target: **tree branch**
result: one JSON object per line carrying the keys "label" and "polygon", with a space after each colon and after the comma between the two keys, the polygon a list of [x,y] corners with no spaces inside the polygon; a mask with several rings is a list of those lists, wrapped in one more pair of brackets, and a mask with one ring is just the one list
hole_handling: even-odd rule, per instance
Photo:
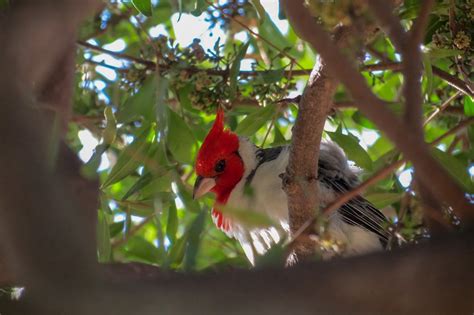
{"label": "tree branch", "polygon": [[394,8],[393,4],[386,1],[376,0],[368,0],[369,6],[374,12],[382,28],[388,35],[399,52],[404,50],[406,38],[406,32],[402,27],[397,17],[393,14]]}
{"label": "tree branch", "polygon": [[[474,263],[474,235],[470,233],[390,252],[346,259],[334,259],[330,263],[322,262],[301,265],[286,269],[265,269],[253,271],[236,270],[227,272],[186,275],[163,271],[158,268],[137,264],[129,265],[103,265],[100,273],[107,274],[108,279],[95,286],[88,286],[76,293],[71,287],[61,291],[51,299],[42,299],[41,304],[31,303],[34,294],[27,290],[24,298],[18,302],[0,301],[1,314],[54,314],[66,309],[68,314],[156,314],[157,310],[162,314],[250,314],[262,314],[262,310],[270,314],[349,314],[356,312],[371,314],[439,314],[469,314],[474,307],[472,299],[473,285],[472,267]],[[47,304],[48,310],[40,309],[39,305]]]}
{"label": "tree branch", "polygon": [[345,86],[352,95],[366,116],[377,124],[397,146],[413,163],[422,180],[429,188],[432,193],[452,206],[457,214],[466,225],[474,220],[474,208],[465,198],[464,193],[459,186],[441,166],[433,158],[424,142],[417,137],[412,137],[411,133],[391,111],[383,105],[384,103],[373,94],[366,84],[364,79],[347,58],[333,43],[322,27],[315,22],[309,13],[304,7],[302,1],[298,0],[287,3],[287,15],[297,33],[317,50],[326,63],[330,70]]}

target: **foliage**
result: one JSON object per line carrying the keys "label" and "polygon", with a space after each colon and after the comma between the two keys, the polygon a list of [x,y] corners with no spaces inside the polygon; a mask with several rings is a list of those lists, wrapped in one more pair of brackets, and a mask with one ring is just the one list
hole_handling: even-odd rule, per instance
{"label": "foliage", "polygon": [[[207,1],[137,0],[119,2],[109,0],[103,10],[84,24],[81,30],[77,63],[74,115],[68,137],[70,146],[80,153],[85,142],[77,139],[87,129],[97,140],[95,151],[82,168],[85,176],[99,176],[101,183],[101,204],[98,215],[98,256],[101,261],[139,261],[173,269],[200,270],[211,268],[248,267],[248,263],[236,242],[214,227],[209,212],[213,203],[212,197],[198,202],[192,200],[193,162],[197,150],[213,120],[213,114],[219,105],[227,110],[227,125],[241,135],[250,137],[256,144],[279,145],[288,143],[298,108],[278,100],[300,94],[308,78],[309,71],[315,63],[315,55],[295,34],[291,28],[284,32],[277,27],[263,1],[231,0],[223,4],[211,4]],[[454,34],[448,28],[450,0],[436,1],[425,39],[425,69],[423,79],[425,118],[435,112],[456,90],[434,74],[431,68],[435,66],[446,72],[472,78],[472,3],[456,1],[454,10],[460,17]],[[328,119],[326,138],[337,142],[362,170],[362,177],[366,178],[388,164],[401,158],[391,142],[358,110],[350,106],[335,109]],[[408,162],[394,174],[374,185],[366,193],[366,197],[392,218],[394,225],[407,240],[412,241],[426,234],[421,221],[419,201],[412,184],[405,182],[412,166]],[[445,138],[436,146],[435,155],[458,178],[469,193],[473,193],[468,167],[472,170],[474,126]],[[473,100],[462,94],[425,127],[427,141],[433,141],[474,113]],[[388,71],[363,72],[365,77],[375,93],[397,112],[401,111],[403,101],[401,97],[402,81],[400,72]],[[223,38],[212,37],[213,45],[209,48],[198,38],[188,44],[181,44],[178,29],[193,28],[183,22],[188,16],[208,20],[210,32],[225,31]],[[381,34],[374,40],[364,57],[364,64],[373,64],[399,58],[387,37]],[[405,28],[410,29],[421,0],[406,1],[398,10]],[[350,101],[350,97],[341,86],[335,97],[335,103]],[[156,35],[151,29],[159,29],[162,35]],[[100,166],[101,159],[110,165]],[[250,30],[260,34],[255,37]]]}

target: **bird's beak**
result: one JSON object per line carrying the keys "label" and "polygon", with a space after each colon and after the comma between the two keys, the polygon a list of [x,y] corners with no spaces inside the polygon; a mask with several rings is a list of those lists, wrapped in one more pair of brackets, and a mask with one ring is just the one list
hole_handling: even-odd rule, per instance
{"label": "bird's beak", "polygon": [[216,184],[216,183],[214,178],[207,178],[200,176],[199,175],[196,179],[193,192],[193,199],[195,199],[199,198],[204,195],[212,189]]}

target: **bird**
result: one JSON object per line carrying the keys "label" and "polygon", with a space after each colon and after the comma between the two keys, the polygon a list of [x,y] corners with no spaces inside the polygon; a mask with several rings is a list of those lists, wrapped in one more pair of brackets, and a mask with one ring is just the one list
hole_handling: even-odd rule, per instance
{"label": "bird", "polygon": [[[290,146],[281,146],[270,148],[261,148],[252,143],[248,138],[240,136],[229,130],[224,128],[224,109],[218,109],[215,121],[198,151],[195,163],[196,178],[193,191],[193,198],[197,199],[209,192],[215,193],[215,203],[211,211],[212,218],[216,226],[230,237],[237,239],[251,264],[255,264],[256,257],[263,255],[274,245],[289,239],[289,216],[287,196],[283,189],[281,174],[285,173],[289,158]],[[361,255],[386,248],[390,236],[387,230],[388,220],[379,210],[359,194],[328,216],[327,231],[332,240],[344,244],[343,256]],[[324,207],[346,192],[358,185],[358,171],[350,164],[342,149],[336,144],[330,141],[321,141],[318,165],[318,178],[320,207]],[[275,224],[271,226],[257,226],[250,224],[240,216],[236,217],[226,212],[226,208],[258,213],[267,217]]]}

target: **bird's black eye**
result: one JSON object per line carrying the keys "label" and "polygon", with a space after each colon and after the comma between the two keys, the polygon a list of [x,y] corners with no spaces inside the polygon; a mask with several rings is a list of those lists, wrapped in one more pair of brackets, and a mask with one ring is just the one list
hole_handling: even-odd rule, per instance
{"label": "bird's black eye", "polygon": [[226,164],[225,160],[220,160],[216,163],[215,167],[215,171],[218,173],[220,173],[224,171]]}

